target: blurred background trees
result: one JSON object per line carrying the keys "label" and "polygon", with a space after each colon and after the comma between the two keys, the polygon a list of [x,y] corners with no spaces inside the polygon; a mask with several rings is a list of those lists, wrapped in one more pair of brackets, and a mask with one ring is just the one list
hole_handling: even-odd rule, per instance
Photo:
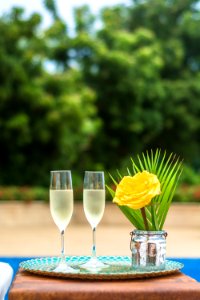
{"label": "blurred background trees", "polygon": [[60,18],[54,0],[45,0],[44,4],[52,17],[52,24],[44,30],[41,25],[43,17],[36,13],[29,17],[24,16],[23,9],[16,8],[0,18],[0,128],[1,136],[0,185],[48,185],[50,169],[71,169],[75,171],[75,180],[79,185],[84,169],[103,169],[107,171],[124,167],[130,157],[146,149],[162,148],[174,152],[183,157],[185,162],[198,170],[200,163],[199,155],[200,150],[200,1],[188,0],[151,0],[141,1],[133,0],[130,6],[119,6],[102,8],[99,18],[91,14],[89,7],[85,6],[76,9],[74,13],[75,33],[71,34],[65,21]]}
{"label": "blurred background trees", "polygon": [[[58,168],[72,168],[92,138],[96,133],[101,123],[97,115],[97,110],[94,103],[96,96],[94,91],[84,84],[82,73],[78,69],[69,67],[67,49],[62,50],[68,42],[66,26],[62,21],[56,19],[50,28],[42,32],[39,27],[42,17],[35,13],[28,19],[23,18],[23,10],[17,8],[0,20],[0,28],[1,32],[0,41],[0,110],[1,154],[0,167],[1,171],[0,184],[15,184],[20,185],[47,184],[50,169]],[[46,70],[51,63],[55,63],[55,71],[51,73]]]}

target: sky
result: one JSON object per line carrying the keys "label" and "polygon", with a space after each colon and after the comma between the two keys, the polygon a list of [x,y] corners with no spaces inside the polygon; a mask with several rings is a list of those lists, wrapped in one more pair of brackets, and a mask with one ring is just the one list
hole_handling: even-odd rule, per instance
{"label": "sky", "polygon": [[[110,6],[118,4],[123,4],[127,5],[132,2],[130,1],[132,0],[56,0],[56,4],[60,15],[63,19],[67,23],[69,27],[73,28],[73,8],[76,7],[86,4],[90,6],[92,12],[96,14],[99,10],[101,8],[105,6]],[[44,22],[44,26],[49,24],[50,20],[50,17],[46,12],[43,6],[43,0],[0,0],[0,15],[10,11],[11,7],[16,6],[20,6],[24,8],[27,15],[31,14],[33,12],[38,12],[42,14],[43,16]]]}

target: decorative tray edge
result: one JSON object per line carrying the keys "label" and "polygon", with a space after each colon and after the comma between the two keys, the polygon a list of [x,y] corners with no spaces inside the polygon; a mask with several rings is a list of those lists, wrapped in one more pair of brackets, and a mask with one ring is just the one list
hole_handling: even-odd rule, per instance
{"label": "decorative tray edge", "polygon": [[57,264],[59,261],[59,257],[49,257],[37,258],[29,260],[24,261],[20,263],[20,269],[27,272],[42,276],[54,277],[66,279],[98,280],[116,280],[133,279],[137,279],[157,277],[169,275],[177,273],[185,266],[182,263],[170,260],[166,260],[166,265],[164,270],[143,270],[139,271],[131,268],[131,261],[130,257],[126,256],[100,256],[99,259],[109,265],[108,266],[107,270],[103,269],[98,272],[90,272],[81,268],[81,264],[90,258],[86,256],[69,256],[65,258],[70,264],[73,268],[80,269],[77,273],[69,273],[50,271],[49,270],[50,267]]}

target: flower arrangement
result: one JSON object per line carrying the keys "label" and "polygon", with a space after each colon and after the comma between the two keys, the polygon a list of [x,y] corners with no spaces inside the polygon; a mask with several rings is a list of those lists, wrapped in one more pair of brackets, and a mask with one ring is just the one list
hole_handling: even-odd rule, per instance
{"label": "flower arrangement", "polygon": [[152,150],[137,156],[136,160],[131,159],[132,167],[132,171],[127,167],[127,176],[122,176],[118,171],[119,181],[118,181],[110,174],[111,179],[115,185],[116,189],[107,186],[108,190],[113,198],[113,202],[117,204],[123,213],[138,230],[157,231],[162,230],[171,203],[177,186],[178,180],[182,171],[182,163],[176,155],[171,152],[170,156],[158,149],[154,153]]}

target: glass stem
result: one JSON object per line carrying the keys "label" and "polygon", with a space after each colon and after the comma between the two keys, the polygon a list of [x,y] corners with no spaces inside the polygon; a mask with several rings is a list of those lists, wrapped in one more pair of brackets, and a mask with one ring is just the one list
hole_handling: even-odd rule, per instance
{"label": "glass stem", "polygon": [[92,253],[92,257],[95,258],[96,258],[96,230],[95,226],[92,230],[93,240]]}
{"label": "glass stem", "polygon": [[61,262],[65,262],[65,255],[64,240],[64,230],[62,230],[61,233]]}

